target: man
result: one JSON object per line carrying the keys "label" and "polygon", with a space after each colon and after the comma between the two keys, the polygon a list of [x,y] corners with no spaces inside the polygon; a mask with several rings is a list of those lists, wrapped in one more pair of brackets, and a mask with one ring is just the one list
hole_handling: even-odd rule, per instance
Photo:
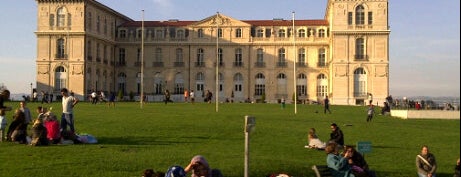
{"label": "man", "polygon": [[330,127],[332,131],[330,134],[330,140],[328,141],[333,142],[334,142],[341,146],[344,146],[344,137],[343,133],[337,125],[338,124],[332,123],[330,126]]}
{"label": "man", "polygon": [[428,146],[422,146],[421,152],[416,158],[416,162],[417,172],[419,177],[434,177],[437,175],[435,175],[437,167],[435,157],[432,153],[429,153]]}
{"label": "man", "polygon": [[69,94],[67,89],[66,88],[62,88],[61,90],[62,98],[62,111],[63,109],[61,120],[61,132],[65,131],[67,130],[67,126],[69,126],[72,133],[76,133],[75,132],[73,117],[73,108],[79,101],[78,99],[70,95]]}
{"label": "man", "polygon": [[10,91],[5,89],[6,90],[1,89],[3,90],[0,90],[0,109],[3,109],[5,111],[9,111],[13,109],[10,107],[8,107],[4,106],[4,102],[9,100],[10,95]]}
{"label": "man", "polygon": [[329,99],[327,95],[324,100],[324,112],[326,115],[327,110],[331,115],[331,112],[329,108]]}
{"label": "man", "polygon": [[31,113],[29,108],[26,106],[26,102],[25,101],[21,101],[20,104],[20,109],[19,107],[20,111],[22,111],[24,113],[25,117],[25,122],[27,125],[31,123],[32,121]]}

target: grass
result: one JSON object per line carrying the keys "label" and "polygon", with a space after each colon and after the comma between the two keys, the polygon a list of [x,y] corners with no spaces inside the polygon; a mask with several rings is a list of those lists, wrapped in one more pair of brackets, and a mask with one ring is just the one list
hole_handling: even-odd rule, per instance
{"label": "grass", "polygon": [[[297,114],[294,114],[294,105],[289,105],[283,110],[276,104],[246,104],[242,103],[220,104],[218,113],[214,104],[198,103],[194,104],[176,103],[166,105],[162,103],[147,103],[141,110],[139,103],[118,103],[114,109],[102,104],[94,105],[82,101],[75,108],[75,125],[78,133],[90,133],[98,139],[99,144],[57,145],[34,147],[6,142],[0,143],[0,176],[33,176],[37,177],[70,176],[90,176],[124,177],[139,176],[144,169],[149,168],[164,172],[172,165],[186,166],[194,155],[200,154],[206,157],[212,168],[219,168],[226,177],[242,177],[244,173],[244,136],[243,127],[245,114],[256,117],[255,131],[250,134],[250,177],[263,177],[269,174],[283,172],[296,177],[309,177],[314,175],[310,167],[315,164],[326,164],[325,152],[303,148],[307,141],[307,130],[314,126],[321,140],[328,141],[330,130],[329,125],[333,122],[337,123],[345,134],[345,143],[353,145],[360,141],[372,141],[372,152],[365,155],[366,160],[379,177],[409,177],[416,176],[415,157],[420,151],[421,145],[427,145],[437,158],[438,177],[452,177],[456,160],[460,155],[460,120],[406,120],[376,115],[371,123],[366,122],[366,107],[358,106],[331,106],[332,114],[324,114],[321,105],[297,105]],[[53,111],[59,115],[61,111],[60,103],[52,103]],[[33,112],[39,103],[29,103],[28,106]],[[12,111],[7,114],[8,120],[11,124]],[[10,101],[7,105],[20,105]]]}

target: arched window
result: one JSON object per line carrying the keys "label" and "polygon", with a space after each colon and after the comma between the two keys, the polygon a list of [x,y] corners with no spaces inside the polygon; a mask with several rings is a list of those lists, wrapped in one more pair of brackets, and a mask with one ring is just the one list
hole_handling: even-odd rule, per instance
{"label": "arched window", "polygon": [[285,37],[286,33],[287,32],[283,29],[280,29],[278,32],[278,37],[283,38],[281,37]]}
{"label": "arched window", "polygon": [[265,94],[265,77],[262,73],[258,73],[256,76],[255,91],[255,95],[258,96],[263,96],[261,95]]}
{"label": "arched window", "polygon": [[323,74],[319,74],[317,77],[317,97],[320,98],[325,98],[323,97],[327,96],[328,90],[328,82],[327,77]]}
{"label": "arched window", "polygon": [[262,29],[258,29],[256,32],[256,37],[260,38],[264,37],[264,30]]}
{"label": "arched window", "polygon": [[287,94],[287,78],[285,74],[281,73],[280,72],[277,76],[277,83],[276,92],[277,98],[284,98],[286,99],[288,95]]}
{"label": "arched window", "polygon": [[306,32],[305,29],[301,29],[299,30],[298,31],[298,37],[303,38],[306,36]]}
{"label": "arched window", "polygon": [[361,5],[360,5],[356,7],[355,14],[356,15],[355,18],[356,25],[364,25],[365,23],[365,10],[363,6]]}
{"label": "arched window", "polygon": [[301,74],[298,74],[297,78],[296,87],[297,95],[300,96],[307,96],[307,78],[305,74],[303,73],[299,73]]}
{"label": "arched window", "polygon": [[154,94],[157,95],[161,95],[163,94],[164,82],[163,76],[159,73],[155,73],[154,78]]}
{"label": "arched window", "polygon": [[59,90],[63,88],[66,88],[67,82],[67,73],[64,67],[62,66],[57,66],[59,67],[55,68],[55,90]]}
{"label": "arched window", "polygon": [[184,93],[184,78],[182,74],[181,73],[177,73],[175,76],[174,85],[174,92],[172,93],[176,94],[180,94]]}
{"label": "arched window", "polygon": [[199,38],[203,38],[204,36],[203,29],[198,29],[197,32],[197,37]]}
{"label": "arched window", "polygon": [[318,37],[323,38],[325,37],[325,30],[323,29],[319,29],[319,32]]}
{"label": "arched window", "polygon": [[57,27],[65,27],[66,25],[66,16],[67,10],[63,7],[62,7],[58,9],[57,12]]}
{"label": "arched window", "polygon": [[357,68],[354,72],[354,96],[358,97],[362,97],[367,96],[367,78],[366,71],[362,68]]}

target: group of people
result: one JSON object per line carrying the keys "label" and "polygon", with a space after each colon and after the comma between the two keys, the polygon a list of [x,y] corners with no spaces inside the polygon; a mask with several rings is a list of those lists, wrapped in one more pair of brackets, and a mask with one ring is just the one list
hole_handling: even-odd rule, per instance
{"label": "group of people", "polygon": [[[317,135],[315,128],[310,128],[308,134],[308,144],[304,147],[313,149],[324,150],[327,155],[327,165],[331,170],[333,177],[376,177],[375,172],[369,169],[368,163],[365,160],[361,153],[356,150],[353,146],[344,145],[344,135],[341,129],[337,125],[335,122],[330,125],[331,130],[329,142],[322,142]],[[421,152],[416,157],[416,163],[417,173],[419,177],[436,177],[437,163],[434,155],[429,152],[429,147],[425,145],[421,147]],[[456,163],[454,177],[460,177],[460,159],[458,159]]]}
{"label": "group of people", "polygon": [[191,177],[221,177],[223,176],[219,169],[212,169],[205,158],[204,157],[200,155],[195,155],[191,160],[189,164],[184,168],[178,165],[172,166],[164,173],[160,171],[155,172],[153,169],[148,169],[144,170],[142,176],[145,177],[186,177],[187,173],[191,173]]}
{"label": "group of people", "polygon": [[[29,109],[26,105],[25,101],[20,102],[20,107],[14,111],[13,120],[9,125],[5,134],[6,128],[8,124],[5,112],[13,109],[4,105],[4,101],[9,99],[10,94],[8,90],[2,91],[0,97],[0,113],[1,129],[0,133],[1,137],[1,142],[5,140],[22,144],[41,145],[56,144],[61,142],[62,138],[70,137],[65,135],[70,135],[75,134],[73,115],[73,107],[78,103],[78,99],[70,95],[67,89],[63,88],[61,91],[62,99],[62,107],[63,111],[62,113],[61,122],[59,123],[56,116],[51,111],[51,107],[48,111],[45,107],[38,106],[36,110],[38,115],[36,119],[33,120]],[[32,124],[30,136],[28,132],[28,126]],[[69,127],[69,132],[67,129]]]}

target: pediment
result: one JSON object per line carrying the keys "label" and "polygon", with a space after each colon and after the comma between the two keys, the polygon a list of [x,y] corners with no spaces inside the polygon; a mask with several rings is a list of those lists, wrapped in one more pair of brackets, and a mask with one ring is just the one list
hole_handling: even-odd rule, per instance
{"label": "pediment", "polygon": [[217,26],[217,25],[221,27],[242,26],[242,27],[247,26],[252,26],[249,24],[241,21],[219,13],[215,15],[213,15],[195,23],[190,25],[190,26],[197,27],[212,27]]}

